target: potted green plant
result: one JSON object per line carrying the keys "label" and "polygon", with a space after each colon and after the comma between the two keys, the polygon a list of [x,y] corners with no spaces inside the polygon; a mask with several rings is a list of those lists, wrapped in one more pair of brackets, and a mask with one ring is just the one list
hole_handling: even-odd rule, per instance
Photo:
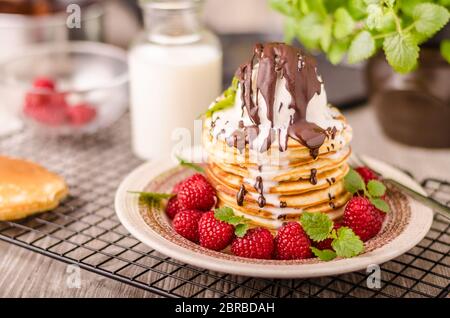
{"label": "potted green plant", "polygon": [[449,91],[450,69],[450,39],[448,27],[450,0],[270,0],[270,5],[285,16],[285,39],[288,43],[297,38],[307,50],[323,52],[331,63],[336,64],[344,60],[351,64],[368,59],[367,68],[367,84],[371,102],[376,108],[376,113],[385,132],[394,139],[409,144],[430,147],[450,147],[450,95]]}

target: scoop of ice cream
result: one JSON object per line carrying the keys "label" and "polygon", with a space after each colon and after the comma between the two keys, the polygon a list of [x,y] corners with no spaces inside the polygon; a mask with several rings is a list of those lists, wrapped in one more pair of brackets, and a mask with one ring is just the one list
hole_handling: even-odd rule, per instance
{"label": "scoop of ice cream", "polygon": [[240,67],[236,74],[239,81],[233,106],[214,115],[212,119],[212,135],[217,138],[224,138],[229,145],[242,149],[247,145],[262,152],[268,150],[272,144],[278,144],[280,151],[286,151],[289,136],[312,150],[312,154],[322,145],[330,130],[342,130],[342,122],[334,118],[336,115],[331,107],[329,107],[323,82],[317,72],[316,61],[311,57],[304,54],[300,49],[281,43],[270,43],[265,45],[259,44],[255,45],[254,53],[250,61]]}

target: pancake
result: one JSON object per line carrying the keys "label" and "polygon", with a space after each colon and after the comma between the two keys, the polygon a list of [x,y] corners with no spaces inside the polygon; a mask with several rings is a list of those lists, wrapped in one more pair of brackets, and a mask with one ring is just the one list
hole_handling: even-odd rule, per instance
{"label": "pancake", "polygon": [[34,163],[23,160],[0,156],[0,221],[17,220],[33,214],[53,209],[58,206],[60,202],[68,193],[68,188],[64,180],[59,176]]}

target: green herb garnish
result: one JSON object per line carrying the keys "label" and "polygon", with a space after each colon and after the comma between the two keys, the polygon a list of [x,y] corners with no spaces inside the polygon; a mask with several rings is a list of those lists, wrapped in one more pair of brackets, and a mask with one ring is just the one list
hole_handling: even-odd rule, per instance
{"label": "green herb garnish", "polygon": [[169,199],[176,195],[174,194],[160,193],[150,192],[128,191],[130,193],[139,195],[139,202],[148,206],[152,208],[160,208],[161,206],[162,201],[168,199]]}
{"label": "green herb garnish", "polygon": [[390,211],[389,206],[386,201],[382,199],[386,192],[386,188],[384,184],[377,180],[370,180],[366,186],[364,181],[362,178],[354,169],[350,168],[349,172],[347,174],[344,179],[344,183],[345,189],[349,192],[353,194],[357,194],[361,193],[368,198],[373,205],[378,209],[386,213]]}
{"label": "green herb garnish", "polygon": [[177,160],[178,160],[180,165],[184,167],[186,167],[192,169],[201,173],[204,173],[204,169],[199,165],[189,162],[182,158],[178,156],[176,156]]}
{"label": "green herb garnish", "polygon": [[317,213],[303,212],[300,221],[302,227],[310,239],[316,242],[319,242],[328,239],[333,240],[331,244],[334,250],[320,250],[313,246],[312,245],[311,250],[315,256],[324,261],[329,261],[338,256],[345,258],[353,257],[358,255],[364,251],[364,245],[360,238],[348,227],[341,227],[337,230],[334,229],[334,223],[326,213]]}
{"label": "green herb garnish", "polygon": [[208,118],[212,116],[214,112],[220,111],[231,107],[234,105],[236,96],[236,92],[238,87],[239,81],[237,77],[233,77],[232,83],[230,87],[224,91],[223,96],[223,98],[219,100],[212,106],[203,114],[198,117],[200,117],[204,116]]}
{"label": "green herb garnish", "polygon": [[243,237],[246,233],[248,229],[249,228],[247,219],[241,216],[238,216],[234,214],[234,210],[232,208],[228,207],[225,207],[227,206],[215,209],[214,214],[214,216],[217,220],[225,222],[234,226],[235,228],[235,235],[239,237]]}

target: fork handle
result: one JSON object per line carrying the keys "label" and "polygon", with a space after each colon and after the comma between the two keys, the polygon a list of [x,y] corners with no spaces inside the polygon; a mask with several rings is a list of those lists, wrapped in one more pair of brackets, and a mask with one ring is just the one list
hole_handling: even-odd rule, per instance
{"label": "fork handle", "polygon": [[400,183],[392,179],[386,179],[382,180],[392,184],[416,200],[420,202],[429,207],[441,215],[449,219],[450,219],[450,207],[446,206],[435,200],[427,196],[425,196],[408,187],[407,187]]}

